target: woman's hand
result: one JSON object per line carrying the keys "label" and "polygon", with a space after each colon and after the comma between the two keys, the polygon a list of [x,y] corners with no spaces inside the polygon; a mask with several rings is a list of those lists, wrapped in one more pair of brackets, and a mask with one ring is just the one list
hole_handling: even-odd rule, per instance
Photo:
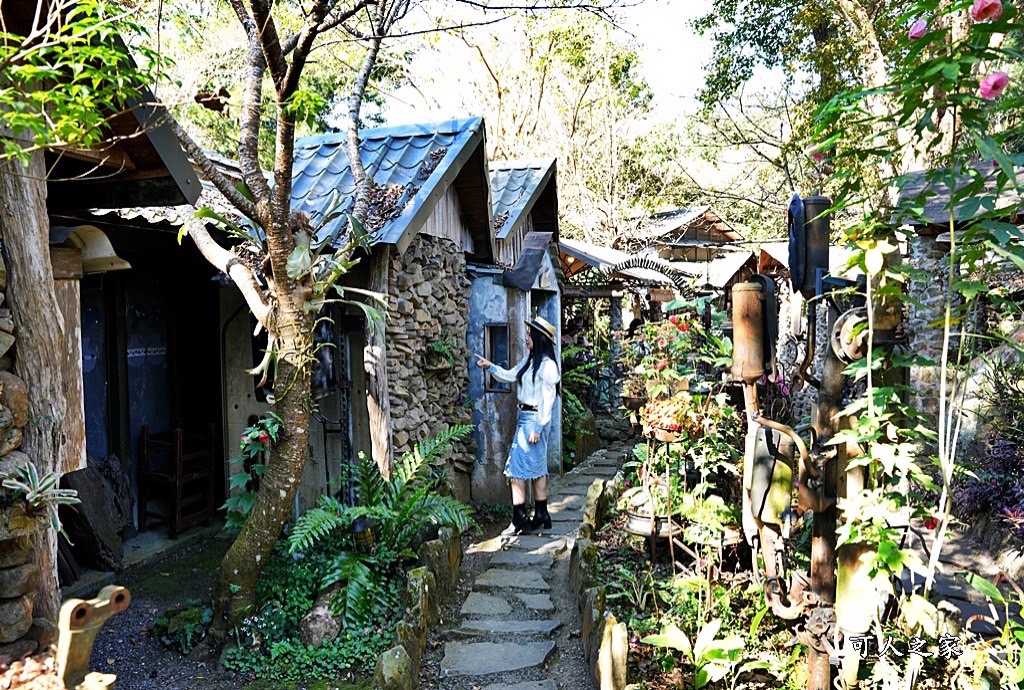
{"label": "woman's hand", "polygon": [[540,441],[540,437],[539,433],[535,432],[531,432],[528,438],[528,443],[532,444],[536,444]]}
{"label": "woman's hand", "polygon": [[480,355],[474,353],[474,355],[477,359],[476,363],[479,368],[486,369],[491,367],[492,363],[488,360]]}

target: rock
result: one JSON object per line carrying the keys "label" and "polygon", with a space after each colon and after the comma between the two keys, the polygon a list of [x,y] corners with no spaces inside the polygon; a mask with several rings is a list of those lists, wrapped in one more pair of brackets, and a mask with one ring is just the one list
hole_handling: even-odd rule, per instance
{"label": "rock", "polygon": [[6,430],[0,437],[0,457],[4,456],[20,448],[23,440],[23,429],[19,427],[13,427]]}
{"label": "rock", "polygon": [[627,673],[628,638],[625,623],[618,623],[612,614],[608,614],[604,623],[604,629],[594,674],[597,686],[603,690],[622,690],[626,687]]}
{"label": "rock", "polygon": [[595,671],[600,646],[604,636],[605,608],[606,604],[604,587],[595,587],[587,590],[584,594],[582,612],[581,629],[582,645],[585,657],[590,668]]}
{"label": "rock", "polygon": [[433,539],[422,544],[418,551],[419,560],[433,573],[440,598],[446,598],[456,583],[458,576],[458,572],[451,569],[448,558],[447,545],[437,539]]}
{"label": "rock", "polygon": [[31,557],[32,547],[32,540],[26,535],[0,542],[0,568],[9,568],[28,563]]}
{"label": "rock", "polygon": [[445,654],[441,664],[442,672],[451,675],[463,675],[474,676],[515,671],[542,666],[555,648],[555,643],[550,641],[523,644],[509,643],[471,643],[449,642],[445,643]]}
{"label": "rock", "polygon": [[26,634],[26,638],[37,642],[40,648],[46,648],[56,643],[58,636],[58,629],[56,623],[48,619],[40,617],[33,618],[32,626]]}
{"label": "rock", "polygon": [[40,569],[35,563],[26,563],[22,565],[9,568],[0,569],[0,599],[12,599],[34,591],[40,580]]}
{"label": "rock", "polygon": [[11,662],[23,659],[35,653],[39,647],[39,643],[31,639],[23,638],[14,642],[0,645],[0,668],[10,664]]}
{"label": "rock", "polygon": [[418,687],[418,669],[414,668],[410,656],[403,646],[399,644],[381,654],[378,660],[371,685],[374,690],[411,690]]}
{"label": "rock", "polygon": [[433,320],[429,312],[422,308],[419,308],[414,311],[414,318],[417,323],[425,323]]}
{"label": "rock", "polygon": [[407,431],[402,430],[395,433],[393,441],[397,447],[402,447],[407,445],[409,441],[409,435]]}
{"label": "rock", "polygon": [[458,572],[461,566],[463,554],[462,546],[461,535],[458,531],[450,527],[441,527],[438,531],[438,539],[446,545],[448,557],[449,565],[454,575],[455,582],[458,578]]}
{"label": "rock", "polygon": [[553,556],[545,554],[538,554],[516,551],[504,551],[495,554],[490,561],[491,565],[502,565],[514,567],[526,567],[544,569],[550,569],[553,564]]}
{"label": "rock", "polygon": [[419,669],[421,665],[421,661],[426,647],[426,630],[417,629],[406,620],[401,620],[396,627],[396,637],[406,651],[410,658],[413,669]]}
{"label": "rock", "polygon": [[570,557],[569,580],[572,591],[579,595],[592,586],[596,579],[598,552],[595,544],[589,538],[581,538],[576,540]]}
{"label": "rock", "polygon": [[33,621],[32,614],[33,606],[31,598],[26,595],[15,599],[0,600],[0,645],[16,641],[27,633],[31,627]]}
{"label": "rock", "polygon": [[476,635],[522,635],[526,634],[543,635],[550,634],[562,624],[560,620],[532,620],[528,621],[497,619],[488,619],[486,620],[469,620],[463,621],[457,630],[461,633]]}
{"label": "rock", "polygon": [[[0,358],[0,371],[9,371],[13,366],[13,356],[11,352],[6,353],[8,354],[3,354]],[[0,337],[0,343],[4,343],[4,339]],[[12,347],[14,343],[12,339],[11,345]]]}
{"label": "rock", "polygon": [[506,589],[523,589],[548,591],[552,588],[536,571],[523,571],[492,568],[479,575],[475,582],[476,587]]}
{"label": "rock", "polygon": [[15,324],[10,309],[0,309],[0,331],[10,334],[14,333]]}
{"label": "rock", "polygon": [[549,502],[549,510],[553,512],[565,510],[583,510],[586,500],[585,496],[577,494],[566,494]]}
{"label": "rock", "polygon": [[118,531],[123,534],[124,529],[134,524],[133,517],[134,496],[130,479],[123,469],[120,461],[114,454],[101,458],[90,457],[87,462],[87,466],[96,469],[102,476],[112,491],[114,498],[114,507],[119,518],[118,523]]}
{"label": "rock", "polygon": [[554,610],[554,605],[549,594],[535,594],[517,593],[516,596],[530,610],[542,612],[549,612]]}
{"label": "rock", "polygon": [[315,605],[300,621],[300,639],[305,646],[320,647],[326,642],[332,642],[337,638],[341,627],[339,622],[332,616],[327,603]]}
{"label": "rock", "polygon": [[482,690],[558,690],[557,684],[552,680],[545,680],[543,681],[530,681],[519,683],[512,685],[500,684],[493,684],[485,686]]}
{"label": "rock", "polygon": [[16,340],[15,336],[9,333],[0,332],[0,369],[6,371],[10,369],[12,361],[8,353],[15,344]]}
{"label": "rock", "polygon": [[440,619],[440,604],[436,592],[436,580],[432,572],[427,567],[420,567],[411,570],[407,573],[406,606],[406,619],[417,628],[425,630],[436,621]]}
{"label": "rock", "polygon": [[524,535],[519,535],[509,539],[507,545],[514,549],[527,551],[532,553],[549,554],[554,555],[565,551],[568,546],[567,539],[564,537],[553,538]]}
{"label": "rock", "polygon": [[11,410],[14,418],[14,426],[23,427],[27,424],[29,416],[28,388],[23,380],[11,373],[6,371],[0,373],[0,405]]}
{"label": "rock", "polygon": [[507,601],[499,597],[477,592],[470,592],[460,611],[462,615],[502,616],[510,614],[512,610]]}
{"label": "rock", "polygon": [[0,255],[0,291],[7,291],[7,271],[5,263],[3,259],[2,255]]}
{"label": "rock", "polygon": [[0,458],[0,474],[9,474],[18,468],[29,464],[30,460],[29,456],[23,452],[16,450]]}
{"label": "rock", "polygon": [[118,527],[119,520],[110,508],[115,502],[114,493],[98,470],[90,467],[62,475],[61,488],[76,490],[81,503],[73,507],[62,506],[60,512],[61,521],[73,544],[73,553],[79,562],[104,571],[119,570],[123,563],[123,545]]}

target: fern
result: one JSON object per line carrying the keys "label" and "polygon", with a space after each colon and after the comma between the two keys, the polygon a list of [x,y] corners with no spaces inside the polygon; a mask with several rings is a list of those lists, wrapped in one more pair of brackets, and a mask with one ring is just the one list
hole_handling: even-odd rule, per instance
{"label": "fern", "polygon": [[290,554],[307,550],[326,537],[337,528],[347,528],[357,516],[350,513],[347,508],[334,498],[329,496],[322,496],[318,506],[305,512],[296,522],[288,539],[288,550]]}
{"label": "fern", "polygon": [[341,552],[335,559],[320,585],[325,589],[339,582],[345,583],[345,587],[331,600],[332,613],[342,618],[347,629],[352,631],[364,629],[373,623],[373,605],[378,597],[376,592],[384,592],[379,577],[370,566],[375,560],[361,554]]}

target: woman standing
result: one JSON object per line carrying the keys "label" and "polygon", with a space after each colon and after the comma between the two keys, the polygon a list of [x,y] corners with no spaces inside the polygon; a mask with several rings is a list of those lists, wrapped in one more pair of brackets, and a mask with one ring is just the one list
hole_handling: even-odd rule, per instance
{"label": "woman standing", "polygon": [[[535,317],[529,324],[525,344],[528,351],[527,356],[512,369],[503,369],[477,354],[477,365],[500,381],[517,384],[518,412],[516,428],[504,473],[510,480],[513,503],[512,533],[517,534],[539,528],[551,529],[551,519],[547,509],[547,445],[546,432],[549,426],[560,379],[559,368],[555,351],[555,327],[542,317]],[[532,520],[527,517],[526,504],[526,484],[532,482],[535,510]]]}

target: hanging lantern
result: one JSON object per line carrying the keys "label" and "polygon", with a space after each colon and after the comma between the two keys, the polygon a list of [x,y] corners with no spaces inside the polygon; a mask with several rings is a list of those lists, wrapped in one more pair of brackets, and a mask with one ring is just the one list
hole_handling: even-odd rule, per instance
{"label": "hanging lantern", "polygon": [[375,536],[373,530],[373,524],[367,517],[360,517],[351,525],[350,530],[354,538],[356,545],[360,552],[365,553],[369,553],[374,545],[375,541]]}

